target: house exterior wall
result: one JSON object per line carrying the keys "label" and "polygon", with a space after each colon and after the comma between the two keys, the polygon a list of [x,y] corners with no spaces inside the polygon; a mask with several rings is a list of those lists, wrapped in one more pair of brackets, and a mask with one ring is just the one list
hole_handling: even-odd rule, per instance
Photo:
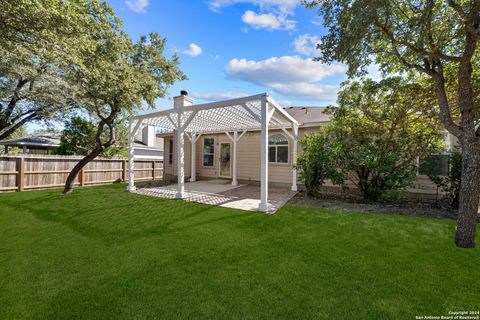
{"label": "house exterior wall", "polygon": [[[200,137],[196,144],[196,175],[198,179],[206,179],[219,178],[220,164],[220,143],[232,143],[231,152],[233,152],[233,144],[225,133],[218,134],[205,134]],[[248,131],[240,140],[237,144],[237,179],[241,182],[247,182],[254,183],[260,181],[260,131]],[[269,182],[281,185],[291,185],[292,178],[293,158],[293,141],[287,136],[289,148],[289,156],[288,163],[269,163]],[[172,180],[176,179],[177,167],[177,158],[175,134],[172,136],[166,136],[164,141],[165,151],[165,155],[164,172],[166,180]],[[203,165],[203,149],[204,139],[213,137],[215,141],[214,156],[214,166],[208,167]],[[186,182],[191,175],[191,144],[188,138],[185,136],[185,172]],[[319,127],[299,128],[299,139],[302,139],[306,134],[317,131]],[[173,162],[169,163],[168,158],[170,142],[173,138]],[[270,129],[268,134],[280,133],[284,134],[282,130],[276,130]],[[299,144],[299,154],[302,148]],[[231,163],[231,170],[233,167],[233,163]]]}
{"label": "house exterior wall", "polygon": [[[259,183],[260,179],[260,131],[248,131],[240,140],[237,144],[237,178],[240,183]],[[196,175],[197,179],[214,179],[219,178],[219,173],[220,143],[232,143],[226,135],[222,133],[220,134],[206,134],[201,136],[196,143]],[[292,174],[293,142],[290,138],[286,136],[289,144],[289,156],[288,163],[283,164],[273,163],[269,163],[269,183],[274,186],[291,186]],[[165,156],[164,165],[164,180],[175,182],[177,173],[176,162],[177,157],[175,135],[164,137]],[[427,197],[434,197],[437,191],[436,185],[426,176],[421,175],[416,178],[411,188],[406,189],[412,196]],[[215,147],[214,164],[211,168],[203,166],[203,148],[204,138],[213,137],[215,140]],[[185,136],[185,182],[191,177],[191,145],[189,139]],[[313,133],[318,131],[319,126],[299,128],[299,141],[307,134]],[[170,144],[168,142],[173,139],[173,161],[169,164],[168,157]],[[276,133],[283,133],[282,130],[269,129],[269,135]],[[328,180],[324,183],[326,187],[334,187]],[[298,148],[298,153],[301,154],[301,146],[299,143]],[[355,186],[351,183],[350,188]]]}

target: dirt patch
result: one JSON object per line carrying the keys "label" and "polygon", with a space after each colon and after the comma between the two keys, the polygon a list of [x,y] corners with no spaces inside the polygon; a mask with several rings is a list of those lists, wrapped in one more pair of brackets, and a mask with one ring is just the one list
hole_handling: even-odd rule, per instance
{"label": "dirt patch", "polygon": [[287,203],[301,206],[319,208],[328,208],[342,210],[353,211],[374,212],[390,214],[404,215],[455,220],[457,216],[456,210],[447,208],[443,204],[430,201],[410,200],[400,203],[387,203],[383,204],[371,203],[366,203],[357,198],[352,196],[324,193],[315,198],[307,196],[305,192],[300,192]]}

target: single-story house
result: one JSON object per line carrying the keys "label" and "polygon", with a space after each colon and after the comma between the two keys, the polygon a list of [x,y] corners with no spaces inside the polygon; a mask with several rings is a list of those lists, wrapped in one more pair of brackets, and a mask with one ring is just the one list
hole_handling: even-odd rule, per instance
{"label": "single-story house", "polygon": [[[56,149],[60,146],[60,134],[56,133],[36,133],[24,137],[12,139],[8,139],[0,141],[0,145],[4,145],[4,153],[8,154],[13,148],[19,148],[22,154],[54,154]],[[135,138],[134,154],[135,158],[140,159],[163,160],[163,148],[164,138],[156,133],[154,126],[146,126],[138,132]]]}
{"label": "single-story house", "polygon": [[[159,135],[164,138],[164,181],[177,181],[178,187],[177,198],[183,198],[183,186],[185,179],[192,181],[199,179],[231,179],[234,186],[240,183],[253,183],[261,185],[261,196],[260,211],[267,211],[268,185],[287,186],[296,192],[297,188],[296,156],[301,149],[297,142],[307,134],[315,132],[330,121],[329,116],[322,107],[293,107],[281,108],[267,93],[233,100],[196,105],[183,90],[181,95],[174,98],[174,108],[150,114],[130,118],[130,135],[134,134],[141,126],[150,125],[163,128],[164,133]],[[419,192],[433,186],[428,177],[419,175]],[[129,190],[134,190],[133,177],[130,177]],[[133,172],[134,162],[130,161],[130,172]]]}
{"label": "single-story house", "polygon": [[4,152],[8,154],[11,148],[19,148],[23,154],[52,154],[60,145],[60,136],[55,133],[42,133],[38,134],[34,134],[19,138],[11,139],[4,140],[0,141],[0,145],[4,145]]}

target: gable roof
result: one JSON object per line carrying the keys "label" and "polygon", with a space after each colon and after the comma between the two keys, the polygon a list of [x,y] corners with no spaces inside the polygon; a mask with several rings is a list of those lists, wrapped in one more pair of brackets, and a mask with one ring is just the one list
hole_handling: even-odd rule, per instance
{"label": "gable roof", "polygon": [[303,126],[307,126],[310,124],[325,123],[330,121],[330,115],[325,113],[326,107],[308,106],[292,106],[290,107],[285,107],[284,110],[289,114]]}

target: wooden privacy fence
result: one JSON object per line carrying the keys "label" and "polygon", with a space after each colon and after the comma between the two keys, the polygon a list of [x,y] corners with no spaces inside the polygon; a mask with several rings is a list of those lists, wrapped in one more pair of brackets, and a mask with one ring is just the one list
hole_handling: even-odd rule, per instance
{"label": "wooden privacy fence", "polygon": [[[82,157],[37,156],[26,155],[16,156],[0,156],[0,192],[5,191],[20,191],[38,189],[59,187],[63,186],[70,171]],[[126,181],[128,178],[128,161],[123,159],[113,159],[97,158],[85,166],[79,174],[74,184],[78,186],[109,183]],[[163,161],[142,159],[135,159],[135,180],[159,179],[163,177]]]}

